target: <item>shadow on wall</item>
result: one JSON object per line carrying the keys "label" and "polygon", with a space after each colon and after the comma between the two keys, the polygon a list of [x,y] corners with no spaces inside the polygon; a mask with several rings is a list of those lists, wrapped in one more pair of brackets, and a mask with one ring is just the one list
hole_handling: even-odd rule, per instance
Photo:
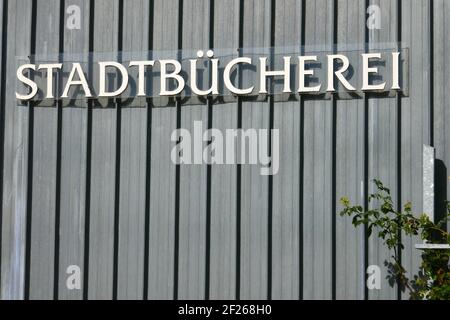
{"label": "shadow on wall", "polygon": [[[435,159],[435,177],[434,175],[435,183],[435,206],[434,210],[435,212],[435,222],[441,221],[443,219],[447,216],[447,187],[448,177],[446,165],[443,161],[439,159]],[[447,232],[447,224],[441,227]]]}

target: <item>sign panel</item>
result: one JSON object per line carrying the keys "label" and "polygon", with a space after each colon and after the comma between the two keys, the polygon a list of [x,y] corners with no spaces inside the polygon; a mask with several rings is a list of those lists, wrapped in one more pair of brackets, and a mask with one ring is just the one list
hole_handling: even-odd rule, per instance
{"label": "sign panel", "polygon": [[105,53],[75,54],[67,54],[55,56],[33,56],[28,59],[18,58],[16,98],[23,101],[31,100],[38,101],[64,99],[77,99],[120,98],[124,99],[166,97],[179,97],[188,102],[203,101],[207,96],[222,97],[280,95],[286,97],[304,94],[313,95],[339,93],[347,93],[351,96],[359,96],[366,92],[407,92],[407,73],[408,49],[379,47],[368,52],[357,50],[340,51],[317,48],[284,48],[261,48],[167,51]]}

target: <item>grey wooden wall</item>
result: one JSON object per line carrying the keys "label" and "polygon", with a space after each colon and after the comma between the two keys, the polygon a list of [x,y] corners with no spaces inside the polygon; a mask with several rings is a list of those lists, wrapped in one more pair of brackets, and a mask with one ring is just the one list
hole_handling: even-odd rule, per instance
{"label": "grey wooden wall", "polygon": [[[353,202],[367,206],[367,194],[372,191],[371,178],[381,178],[392,190],[397,204],[412,200],[415,211],[422,211],[422,144],[436,146],[436,156],[445,164],[450,163],[450,112],[446,93],[450,91],[448,51],[450,2],[442,0],[298,0],[77,0],[2,0],[0,4],[1,64],[0,170],[1,174],[1,299],[8,299],[281,299],[400,299],[408,296],[387,282],[384,262],[389,254],[379,241],[367,237],[363,228],[354,229],[349,219],[338,217],[340,196],[348,195]],[[351,44],[362,50],[378,42],[400,42],[409,49],[409,96],[371,96],[350,100],[335,96],[328,100],[299,97],[295,101],[279,102],[272,97],[261,101],[240,100],[217,104],[210,100],[204,105],[181,105],[178,101],[162,108],[151,101],[99,107],[91,101],[59,102],[53,107],[18,104],[14,96],[16,57],[36,54],[224,48],[317,45],[339,50]],[[170,161],[170,133],[178,127],[191,128],[195,119],[217,128],[278,128],[280,132],[280,170],[276,176],[260,176],[258,167],[249,165],[177,166]],[[374,263],[382,268],[382,286],[380,290],[365,290],[365,268]],[[407,239],[402,259],[408,270],[418,271],[419,259],[412,240]],[[381,30],[366,29],[366,7],[376,3],[381,9]],[[82,272],[82,290],[68,290],[66,267],[78,264]],[[73,4],[81,7],[81,30],[66,29],[66,8]]]}

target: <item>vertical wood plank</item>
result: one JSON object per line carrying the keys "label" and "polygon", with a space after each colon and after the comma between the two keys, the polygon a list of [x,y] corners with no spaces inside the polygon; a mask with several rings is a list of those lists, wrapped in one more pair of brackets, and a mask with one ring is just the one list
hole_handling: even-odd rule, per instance
{"label": "vertical wood plank", "polygon": [[[423,211],[423,163],[422,159],[423,149],[423,144],[430,144],[430,50],[429,46],[430,40],[430,1],[419,0],[401,2],[402,7],[401,28],[402,32],[401,39],[403,45],[409,48],[410,65],[414,67],[409,74],[409,96],[401,99],[401,173],[401,199],[403,204],[411,200],[414,212],[418,217]],[[402,264],[408,272],[408,276],[412,278],[420,272],[421,252],[415,248],[415,244],[421,243],[420,237],[410,237],[403,234],[402,241],[405,247],[402,251]],[[405,300],[409,298],[409,292],[405,291],[402,296]]]}
{"label": "vertical wood plank", "polygon": [[[173,104],[166,107],[153,107],[152,112],[151,145],[152,150],[150,192],[150,203],[149,268],[148,299],[173,299],[174,279],[175,203],[175,167],[170,158],[170,154],[173,144],[170,140],[170,135],[177,125],[176,106]],[[155,11],[153,27],[153,50],[176,50],[178,46],[178,30],[179,24],[178,17],[180,8],[178,0],[154,0]]]}
{"label": "vertical wood plank", "polygon": [[[85,228],[86,194],[87,128],[87,104],[85,100],[81,99],[71,102],[63,102],[62,117],[61,155],[60,226],[59,278],[59,299],[83,299],[84,282],[80,290],[68,290],[66,283],[68,275],[66,271],[69,266],[74,265],[79,266],[82,276],[84,274],[84,250]],[[90,30],[89,26],[90,6],[88,0],[77,0],[66,4],[65,12],[67,20],[67,10],[70,5],[76,5],[80,8],[81,16],[81,29],[72,29],[64,28],[64,53],[70,56],[71,54],[80,55],[84,61],[88,60]]]}
{"label": "vertical wood plank", "polygon": [[[379,179],[390,189],[394,203],[397,203],[398,184],[397,186],[398,172],[397,154],[398,142],[398,114],[396,98],[387,98],[372,96],[369,101],[369,194],[376,191],[372,179]],[[371,1],[370,4],[374,4],[380,6],[382,19],[381,29],[371,29],[369,32],[369,49],[377,46],[377,43],[392,43],[397,41],[397,10],[396,1]],[[381,279],[386,279],[388,275],[385,261],[389,260],[391,255],[385,245],[376,236],[376,231],[369,239],[368,265],[378,265],[381,270]],[[369,290],[369,299],[395,299],[397,295],[395,286],[390,286],[388,282],[383,280],[382,285],[380,290]],[[377,204],[373,202],[372,206]]]}
{"label": "vertical wood plank", "polygon": [[[204,299],[205,289],[206,216],[206,168],[206,164],[185,165],[180,166],[179,248],[178,273],[179,280],[178,299]],[[206,0],[183,1],[183,23],[182,46],[183,50],[193,49],[206,51],[209,47],[209,26],[210,1]],[[208,106],[198,104],[182,106],[181,111],[181,127],[194,134],[194,121],[202,121],[203,130],[207,130],[208,118]],[[202,142],[202,146],[207,145]]]}
{"label": "vertical wood plank", "polygon": [[[331,225],[332,213],[332,124],[332,100],[317,100],[313,98],[304,100],[304,182],[303,188],[304,216],[303,232],[304,236],[304,264],[303,274],[304,280],[303,295],[304,299],[330,299],[332,294],[332,246],[331,239],[332,229]],[[319,46],[328,50],[332,50],[333,12],[333,3],[329,1],[308,1],[306,5],[305,38],[305,47]]]}
{"label": "vertical wood plank", "polygon": [[[446,184],[443,185],[444,190],[439,191],[445,194],[441,195],[446,199],[450,199],[450,163],[450,110],[448,107],[450,100],[448,94],[450,87],[450,83],[447,79],[446,75],[450,73],[450,65],[448,62],[448,52],[450,52],[450,42],[446,40],[450,30],[450,26],[446,21],[446,17],[450,16],[450,2],[442,0],[435,0],[433,3],[434,50],[433,59],[434,92],[432,92],[434,99],[434,115],[433,119],[434,131],[434,145],[436,149],[436,159],[441,161],[443,172],[446,176]],[[450,221],[447,225],[447,230],[450,230]]]}
{"label": "vertical wood plank", "polygon": [[[347,196],[355,204],[363,205],[364,159],[364,99],[357,98],[350,100],[336,100],[336,187],[336,285],[336,299],[364,299],[365,276],[364,263],[364,230],[362,226],[357,228],[353,226],[349,217],[341,217],[337,214],[343,209],[339,202],[340,197]],[[359,50],[358,55],[364,51],[365,33],[365,7],[364,2],[356,0],[338,0],[337,5],[338,18],[337,25],[337,51],[344,53],[349,50]],[[354,61],[355,69],[360,69],[357,65],[358,61]],[[350,59],[358,57],[353,53]]]}
{"label": "vertical wood plank", "polygon": [[[300,235],[299,231],[300,203],[299,199],[300,191],[300,145],[301,113],[299,101],[289,101],[287,102],[274,102],[274,128],[279,130],[280,136],[279,151],[280,155],[279,172],[273,176],[273,216],[272,221],[273,225],[272,232],[272,299],[299,299],[299,253]],[[301,43],[302,1],[285,0],[280,2],[276,2],[275,23],[275,53],[283,52],[283,47],[293,47],[300,48]],[[281,59],[281,55],[277,55],[275,59]],[[292,56],[293,61],[298,57]],[[295,92],[297,88],[290,88]]]}
{"label": "vertical wood plank", "polygon": [[[55,104],[51,105],[36,105],[34,109],[33,140],[33,166],[32,189],[31,218],[30,290],[30,299],[53,299],[54,271],[54,258],[56,198],[57,139],[58,111]],[[36,33],[36,52],[37,62],[46,61],[46,56],[57,54],[59,49],[60,1],[37,2]]]}
{"label": "vertical wood plank", "polygon": [[[210,261],[210,299],[235,299],[236,287],[236,223],[237,165],[223,165],[214,164],[211,168],[211,228]],[[239,0],[227,1],[214,1],[214,48],[224,48],[233,49],[239,47]],[[212,127],[220,130],[224,135],[226,129],[237,129],[237,116],[238,108],[237,103],[221,103],[212,106]]]}
{"label": "vertical wood plank", "polygon": [[[135,99],[126,105],[121,105],[122,110],[121,121],[120,185],[119,208],[118,286],[118,299],[137,299],[142,298],[143,291],[144,269],[145,196],[146,156],[147,110],[145,101]],[[149,14],[149,1],[141,0],[124,1],[123,38],[123,52],[144,52],[148,50]]]}
{"label": "vertical wood plank", "polygon": [[[268,183],[268,176],[260,176],[260,166],[246,164],[241,167],[241,242],[240,272],[241,274],[240,293],[240,299],[266,299],[268,294],[268,198],[269,194]],[[270,47],[271,5],[270,0],[259,1],[251,0],[244,2],[244,9],[243,44],[244,48]],[[242,101],[242,129],[269,129],[269,121],[270,107],[268,102]]]}
{"label": "vertical wood plank", "polygon": [[6,80],[5,92],[12,93],[5,96],[5,125],[3,181],[2,226],[2,235],[1,283],[2,299],[24,299],[25,250],[26,226],[27,180],[28,130],[29,108],[15,99],[14,93],[16,89],[16,56],[28,57],[30,50],[30,41],[32,28],[31,24],[32,2],[24,0],[8,1],[8,39],[6,55],[8,63],[6,67]]}
{"label": "vertical wood plank", "polygon": [[[89,272],[88,295],[89,299],[112,299],[113,279],[114,225],[115,177],[116,153],[116,111],[116,104],[108,104],[108,107],[95,105],[92,111],[92,143],[91,174],[90,215]],[[117,0],[111,1],[101,0],[95,2],[94,37],[94,52],[115,52],[118,47],[118,29],[119,9]]]}

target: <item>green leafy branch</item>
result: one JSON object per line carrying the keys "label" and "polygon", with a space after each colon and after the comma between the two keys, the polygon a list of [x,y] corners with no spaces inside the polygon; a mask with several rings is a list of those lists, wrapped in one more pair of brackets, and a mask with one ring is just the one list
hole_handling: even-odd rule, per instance
{"label": "green leafy branch", "polygon": [[369,195],[369,204],[375,201],[380,205],[368,210],[359,205],[352,205],[347,197],[341,198],[342,210],[339,215],[352,217],[352,224],[356,227],[365,224],[369,238],[374,231],[392,253],[390,264],[393,276],[397,279],[402,290],[408,289],[412,299],[450,299],[450,272],[448,264],[449,256],[449,250],[427,250],[422,255],[422,271],[411,280],[406,276],[407,272],[400,262],[399,251],[404,248],[402,241],[402,233],[407,236],[418,236],[429,243],[443,243],[450,244],[450,234],[444,230],[444,226],[450,219],[450,205],[447,203],[448,215],[438,223],[432,222],[427,215],[423,213],[417,218],[412,212],[412,204],[408,201],[400,211],[396,210],[389,190],[379,179],[372,180],[377,188],[377,192]]}

